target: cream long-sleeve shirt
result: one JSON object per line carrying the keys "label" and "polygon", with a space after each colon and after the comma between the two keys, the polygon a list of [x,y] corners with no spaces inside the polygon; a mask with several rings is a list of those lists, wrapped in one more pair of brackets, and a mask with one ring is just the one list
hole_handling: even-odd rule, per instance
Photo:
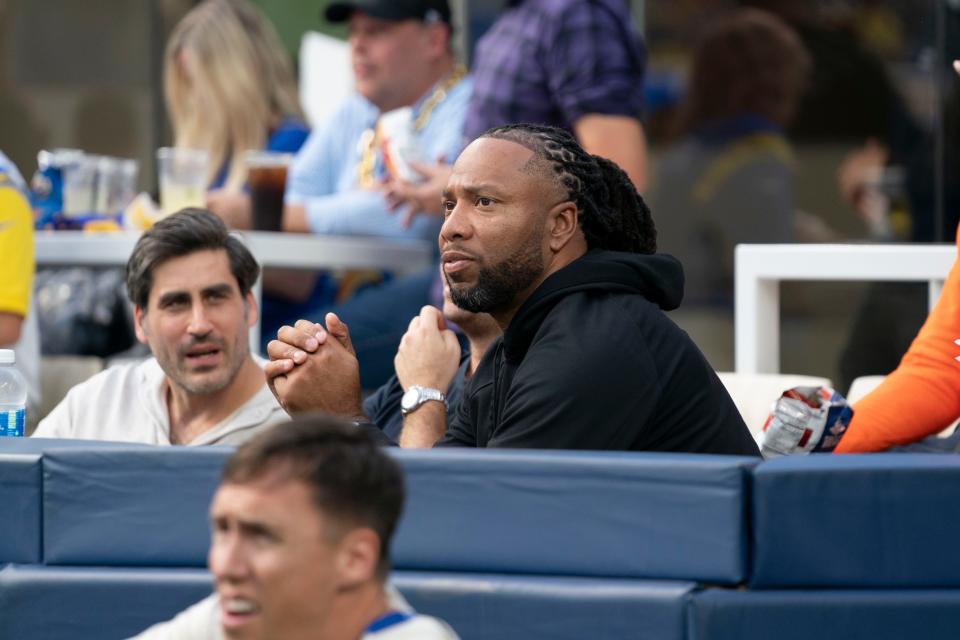
{"label": "cream long-sleeve shirt", "polygon": [[[186,609],[169,621],[154,625],[131,640],[222,640],[223,636],[219,618],[220,609],[218,596],[213,594]],[[367,630],[361,640],[458,640],[457,634],[445,623],[429,616],[417,615],[403,597],[394,587],[387,585],[386,590],[388,604],[392,610],[404,614],[390,624]]]}
{"label": "cream long-sleeve shirt", "polygon": [[[165,374],[154,357],[142,362],[118,365],[107,369],[72,388],[61,402],[40,423],[32,437],[103,440],[161,445],[170,445],[169,417],[165,395]],[[265,383],[257,393],[221,422],[192,440],[188,445],[240,444],[268,426],[289,419]]]}

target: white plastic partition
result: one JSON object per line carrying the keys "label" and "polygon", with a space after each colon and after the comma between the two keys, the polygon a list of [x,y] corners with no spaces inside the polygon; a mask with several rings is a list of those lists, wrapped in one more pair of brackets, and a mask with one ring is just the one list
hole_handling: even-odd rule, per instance
{"label": "white plastic partition", "polygon": [[300,70],[299,85],[300,100],[308,121],[314,128],[323,125],[342,102],[354,91],[354,80],[351,68],[349,49],[346,41],[313,31],[303,34],[299,54],[299,66]]}
{"label": "white plastic partition", "polygon": [[786,280],[801,281],[927,281],[929,288],[929,305],[931,309],[939,294],[944,280],[957,256],[955,245],[832,244],[750,245],[737,245],[735,256],[735,368],[738,373],[778,373],[780,368],[779,313],[779,283]]}

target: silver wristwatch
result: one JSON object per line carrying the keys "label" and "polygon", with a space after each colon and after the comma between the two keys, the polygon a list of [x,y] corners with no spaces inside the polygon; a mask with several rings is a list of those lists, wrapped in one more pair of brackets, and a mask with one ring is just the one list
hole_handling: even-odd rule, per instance
{"label": "silver wristwatch", "polygon": [[438,389],[413,385],[403,394],[401,401],[401,412],[404,416],[414,411],[427,401],[435,401],[446,402],[446,395]]}

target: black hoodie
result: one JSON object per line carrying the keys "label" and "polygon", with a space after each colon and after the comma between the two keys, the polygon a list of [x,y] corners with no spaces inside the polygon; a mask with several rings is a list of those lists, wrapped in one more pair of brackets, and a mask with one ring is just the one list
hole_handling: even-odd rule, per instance
{"label": "black hoodie", "polygon": [[662,312],[678,307],[683,293],[683,272],[679,262],[671,256],[592,251],[547,278],[522,305],[501,338],[491,345],[464,393],[459,410],[440,445],[455,446],[667,451],[759,455],[758,448],[724,387],[693,341]]}

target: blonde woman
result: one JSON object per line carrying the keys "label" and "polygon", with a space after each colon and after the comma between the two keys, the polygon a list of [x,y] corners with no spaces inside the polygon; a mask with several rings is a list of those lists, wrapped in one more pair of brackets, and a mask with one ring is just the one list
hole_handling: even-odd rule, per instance
{"label": "blonde woman", "polygon": [[173,127],[176,146],[206,150],[211,156],[207,206],[234,228],[251,228],[250,199],[245,192],[246,174],[242,152],[249,150],[298,151],[309,133],[298,100],[291,64],[274,28],[261,12],[245,0],[205,0],[188,13],[175,28],[167,44],[164,63],[164,88],[167,107]]}

